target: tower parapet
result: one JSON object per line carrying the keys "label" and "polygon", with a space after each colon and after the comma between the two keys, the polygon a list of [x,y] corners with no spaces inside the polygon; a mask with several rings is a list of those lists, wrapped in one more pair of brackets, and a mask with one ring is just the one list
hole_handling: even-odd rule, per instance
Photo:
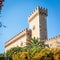
{"label": "tower parapet", "polygon": [[41,14],[43,14],[47,16],[48,14],[47,13],[47,9],[45,8],[43,8],[39,6],[28,16],[28,21],[30,22],[38,13]]}

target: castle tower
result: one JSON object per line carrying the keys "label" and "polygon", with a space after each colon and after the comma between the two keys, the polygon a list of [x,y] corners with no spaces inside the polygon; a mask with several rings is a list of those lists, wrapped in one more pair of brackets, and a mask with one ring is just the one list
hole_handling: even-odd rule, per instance
{"label": "castle tower", "polygon": [[29,28],[31,29],[32,35],[32,39],[34,37],[42,39],[47,39],[47,32],[46,19],[47,13],[47,9],[41,7],[37,7],[28,18],[29,24]]}

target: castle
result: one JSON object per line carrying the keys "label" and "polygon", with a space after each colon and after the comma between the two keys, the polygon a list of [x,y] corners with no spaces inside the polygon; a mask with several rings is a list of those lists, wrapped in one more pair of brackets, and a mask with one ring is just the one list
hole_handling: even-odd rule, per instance
{"label": "castle", "polygon": [[14,47],[18,46],[23,47],[27,45],[27,41],[28,41],[32,38],[34,37],[39,38],[42,40],[45,40],[45,44],[48,44],[51,48],[54,47],[60,47],[60,42],[59,44],[60,36],[55,37],[50,39],[47,39],[47,27],[46,18],[48,15],[47,9],[41,7],[37,7],[30,15],[28,18],[29,25],[29,29],[25,28],[27,29],[25,29],[21,32],[8,41],[5,43],[5,52],[11,48]]}

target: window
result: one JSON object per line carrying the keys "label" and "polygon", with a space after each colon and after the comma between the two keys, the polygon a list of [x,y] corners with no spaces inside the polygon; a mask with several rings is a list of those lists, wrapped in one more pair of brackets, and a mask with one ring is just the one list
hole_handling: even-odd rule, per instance
{"label": "window", "polygon": [[52,46],[52,44],[49,45]]}
{"label": "window", "polygon": [[23,42],[21,42],[21,46],[23,46]]}
{"label": "window", "polygon": [[33,26],[33,30],[35,30],[35,26]]}
{"label": "window", "polygon": [[56,46],[59,47],[60,49],[60,46]]}

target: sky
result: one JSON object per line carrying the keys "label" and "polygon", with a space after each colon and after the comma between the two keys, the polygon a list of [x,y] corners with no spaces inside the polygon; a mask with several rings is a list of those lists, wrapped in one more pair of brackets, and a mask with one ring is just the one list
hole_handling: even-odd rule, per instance
{"label": "sky", "polygon": [[3,4],[4,5],[1,12],[0,16],[0,20],[2,23],[2,24],[6,26],[6,28],[2,27],[0,29],[0,53],[3,53],[5,49],[4,45],[6,41],[10,40],[10,39],[23,30],[23,29],[28,28],[29,28],[28,20],[28,16],[29,16],[31,12],[33,12],[36,7],[38,6],[42,6],[43,8],[47,8],[48,9],[47,24],[47,32],[48,38],[50,38],[60,35],[60,0],[5,0]]}

